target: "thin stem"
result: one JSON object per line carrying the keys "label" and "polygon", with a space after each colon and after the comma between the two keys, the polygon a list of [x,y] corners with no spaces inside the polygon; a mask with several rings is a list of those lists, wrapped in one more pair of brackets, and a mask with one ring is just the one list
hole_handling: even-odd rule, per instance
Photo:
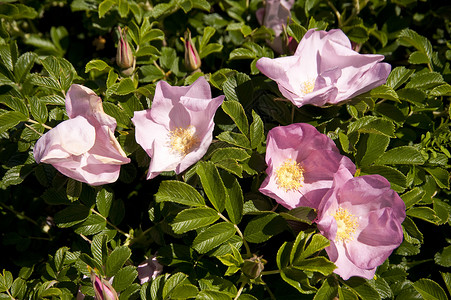
{"label": "thin stem", "polygon": [[37,121],[30,119],[29,119],[26,121],[34,124],[39,124],[45,128],[51,130],[49,129],[53,129],[53,128],[45,124],[37,122]]}
{"label": "thin stem", "polygon": [[235,298],[233,299],[236,300],[237,300],[241,294],[244,288],[246,283],[244,282],[242,282],[240,287],[238,291],[237,290],[237,294]]}
{"label": "thin stem", "polygon": [[128,238],[130,238],[130,235],[127,233],[123,231],[110,222],[109,222],[107,218],[106,218],[98,212],[95,209],[91,208],[91,211],[104,219],[107,223],[108,224],[111,226],[120,233],[127,237]]}
{"label": "thin stem", "polygon": [[83,234],[79,234],[84,240],[91,244],[93,242],[91,240],[84,235]]}
{"label": "thin stem", "polygon": [[251,256],[252,253],[251,252],[249,245],[248,245],[246,240],[245,240],[244,236],[239,228],[236,224],[234,224],[230,221],[223,215],[220,213],[218,213],[219,217],[229,223],[233,224],[238,234],[241,238],[246,249],[246,252],[248,256]]}
{"label": "thin stem", "polygon": [[14,214],[20,219],[24,219],[32,223],[37,226],[39,226],[39,224],[34,220],[20,212],[19,212],[3,203],[4,202],[0,202],[0,206],[8,210]]}
{"label": "thin stem", "polygon": [[42,136],[44,135],[33,128],[33,127],[27,124],[25,124],[26,127],[30,129],[36,133],[41,136]]}
{"label": "thin stem", "polygon": [[328,4],[331,8],[336,16],[338,23],[338,27],[340,27],[341,29],[342,25],[341,15],[340,13],[336,8],[332,2],[328,0],[327,2]]}
{"label": "thin stem", "polygon": [[261,272],[261,275],[268,275],[279,274],[280,272],[280,270],[273,270],[269,271],[265,271]]}
{"label": "thin stem", "polygon": [[277,300],[275,296],[272,292],[268,286],[268,285],[265,284],[265,288],[269,294],[271,299],[273,300]]}

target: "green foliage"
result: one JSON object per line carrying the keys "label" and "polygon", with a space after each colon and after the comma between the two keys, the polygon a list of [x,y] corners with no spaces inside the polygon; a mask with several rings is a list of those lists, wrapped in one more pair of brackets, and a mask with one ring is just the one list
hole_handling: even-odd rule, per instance
{"label": "green foliage", "polygon": [[[386,83],[339,106],[297,108],[284,100],[275,83],[262,76],[256,66],[258,58],[279,56],[267,44],[275,38],[274,31],[259,24],[255,14],[265,1],[198,0],[132,1],[117,0],[31,1],[7,0],[0,3],[0,176],[1,248],[0,299],[72,299],[80,291],[91,299],[95,293],[89,278],[92,273],[109,280],[121,299],[335,299],[446,299],[451,296],[451,251],[449,229],[451,225],[450,182],[451,134],[450,126],[451,35],[448,6],[431,1],[296,1],[291,11],[292,18],[282,34],[299,42],[308,29],[342,29],[361,53],[383,54],[392,68]],[[406,204],[406,218],[403,223],[404,241],[383,264],[371,280],[355,277],[345,281],[333,274],[336,266],[328,259],[324,250],[331,243],[315,229],[316,210],[308,207],[285,209],[257,191],[265,177],[265,142],[268,129],[297,122],[309,123],[333,139],[339,150],[357,164],[357,175],[376,174],[384,176]],[[225,100],[215,116],[214,140],[204,157],[182,174],[164,172],[156,178],[145,181],[149,158],[136,142],[132,118],[135,112],[151,107],[156,83],[162,79],[174,86],[190,85],[202,75],[210,82],[213,96],[224,94]],[[49,164],[37,164],[33,155],[34,145],[41,136],[68,118],[64,108],[66,92],[74,82],[90,87],[102,98],[104,112],[115,118],[118,125],[115,136],[132,163],[122,166],[118,182],[96,187],[65,177]],[[124,74],[115,64],[115,48],[119,40],[117,26],[125,29],[136,62],[132,74]],[[183,33],[189,29],[202,62],[200,70],[191,74],[184,65]],[[141,285],[137,266],[156,253],[164,271]],[[242,268],[255,254],[264,266],[256,278],[250,278]]]}

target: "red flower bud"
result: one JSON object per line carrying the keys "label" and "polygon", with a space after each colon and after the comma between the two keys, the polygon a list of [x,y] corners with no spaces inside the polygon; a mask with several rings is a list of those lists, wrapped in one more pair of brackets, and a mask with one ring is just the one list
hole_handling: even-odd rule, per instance
{"label": "red flower bud", "polygon": [[118,28],[120,36],[120,40],[118,44],[116,56],[116,61],[117,65],[121,68],[124,74],[129,75],[134,71],[135,63],[135,59],[132,52],[131,48],[128,42],[126,32],[125,34],[125,29],[121,29],[119,26]]}
{"label": "red flower bud", "polygon": [[198,53],[191,39],[191,34],[189,30],[185,33],[184,45],[185,51],[185,65],[186,69],[190,71],[194,71],[200,68],[201,64],[201,61]]}

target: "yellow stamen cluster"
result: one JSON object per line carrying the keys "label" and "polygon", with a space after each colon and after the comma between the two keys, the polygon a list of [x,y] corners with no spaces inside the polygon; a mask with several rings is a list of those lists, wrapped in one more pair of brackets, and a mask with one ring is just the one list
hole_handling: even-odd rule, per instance
{"label": "yellow stamen cluster", "polygon": [[199,141],[195,134],[195,129],[193,126],[189,126],[185,128],[178,127],[169,132],[169,142],[171,150],[176,153],[182,156],[186,155],[197,145]]}
{"label": "yellow stamen cluster", "polygon": [[315,80],[309,80],[302,83],[301,84],[301,92],[305,95],[312,92],[314,90],[315,84]]}
{"label": "yellow stamen cluster", "polygon": [[276,182],[279,188],[285,189],[285,192],[293,190],[296,190],[302,186],[304,181],[304,171],[300,164],[295,161],[291,159],[288,159],[275,171],[276,175]]}
{"label": "yellow stamen cluster", "polygon": [[337,227],[336,240],[341,240],[339,241],[345,242],[353,239],[355,233],[359,226],[358,222],[358,218],[350,213],[346,209],[340,208],[335,211],[335,212],[332,216],[336,219]]}

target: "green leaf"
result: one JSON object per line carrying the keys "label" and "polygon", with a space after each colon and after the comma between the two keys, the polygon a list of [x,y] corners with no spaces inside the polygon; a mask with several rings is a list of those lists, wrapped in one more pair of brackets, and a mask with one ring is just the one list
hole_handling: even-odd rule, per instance
{"label": "green leaf", "polygon": [[287,220],[291,220],[305,223],[310,224],[308,225],[312,224],[316,217],[316,214],[314,209],[309,207],[299,207],[292,209],[287,212],[281,212],[280,214],[283,218]]}
{"label": "green leaf", "polygon": [[44,103],[41,102],[39,98],[33,96],[29,98],[30,110],[31,113],[35,120],[36,120],[40,123],[44,124],[47,120],[48,116],[48,112],[47,108]]}
{"label": "green leaf", "polygon": [[217,211],[207,207],[201,207],[197,208],[192,208],[183,210],[179,213],[177,215],[171,224],[172,228],[174,232],[179,234],[184,233],[188,231],[200,228],[211,224],[215,222],[219,219],[219,215]]}
{"label": "green leaf", "polygon": [[445,284],[449,293],[451,293],[451,273],[446,273],[440,272],[444,282],[445,282]]}
{"label": "green leaf", "polygon": [[382,85],[373,89],[372,89],[370,93],[371,97],[385,99],[394,100],[392,101],[400,102],[397,94],[393,88],[387,85]]}
{"label": "green leaf", "polygon": [[104,265],[106,262],[108,255],[107,241],[108,237],[106,234],[97,234],[99,235],[95,235],[92,239],[91,248],[91,252],[94,258],[99,265]]}
{"label": "green leaf", "polygon": [[261,243],[268,240],[273,236],[287,229],[286,221],[282,217],[275,213],[270,212],[268,213],[264,213],[253,218],[247,225],[243,233],[245,238],[248,242],[257,243]]}
{"label": "green leaf", "polygon": [[420,201],[423,197],[425,193],[423,190],[417,187],[416,187],[400,196],[405,203],[406,204],[406,208],[409,208]]}
{"label": "green leaf", "polygon": [[323,283],[320,288],[315,295],[313,299],[316,300],[333,300],[338,294],[338,284],[337,280],[333,277],[327,277],[323,282]]}
{"label": "green leaf", "polygon": [[450,185],[449,186],[450,175],[448,171],[442,168],[438,167],[433,167],[435,168],[429,167],[425,167],[424,169],[430,174],[431,174],[437,184],[440,188],[444,188],[449,189]]}
{"label": "green leaf", "polygon": [[98,12],[99,18],[103,18],[106,13],[116,4],[116,1],[112,0],[105,0],[101,2],[98,7]]}
{"label": "green leaf", "polygon": [[177,181],[163,181],[160,185],[158,192],[154,195],[157,202],[161,202],[165,201],[177,203],[190,206],[205,206],[205,201],[203,197],[197,192],[195,188],[183,182]]}
{"label": "green leaf", "polygon": [[428,207],[422,206],[420,207],[413,207],[407,210],[407,212],[406,212],[408,216],[415,217],[434,224],[438,225],[440,221],[440,219],[436,214],[434,210]]}
{"label": "green leaf", "polygon": [[233,176],[225,172],[222,177],[227,192],[227,196],[225,206],[227,213],[231,221],[235,224],[239,224],[242,218],[243,214],[244,196],[240,185],[237,179]]}
{"label": "green leaf", "polygon": [[394,127],[393,122],[387,120],[381,119],[377,119],[373,121],[372,121],[367,124],[366,124],[358,129],[358,132],[363,133],[373,133],[390,137],[395,137],[394,132]]}
{"label": "green leaf", "polygon": [[434,88],[430,93],[431,96],[451,96],[451,85],[447,84],[443,84]]}
{"label": "green leaf", "polygon": [[360,155],[361,157],[359,164],[361,166],[367,166],[371,164],[378,158],[382,155],[387,148],[390,141],[389,137],[383,135],[373,134],[368,134],[368,137],[366,141],[362,146],[358,148],[358,155],[364,152],[363,156]]}
{"label": "green leaf", "polygon": [[318,290],[313,286],[311,286],[311,285],[306,274],[302,271],[292,267],[287,267],[282,270],[280,274],[282,278],[282,279],[295,288],[300,292],[303,294],[311,294],[316,292]]}
{"label": "green leaf", "polygon": [[0,115],[0,134],[6,131],[20,123],[28,120],[28,117],[21,113],[22,112],[14,111],[9,111]]}
{"label": "green leaf", "polygon": [[3,274],[0,274],[0,292],[4,292],[10,289],[13,283],[13,278],[12,273],[3,269]]}
{"label": "green leaf", "polygon": [[114,94],[119,95],[126,95],[131,93],[135,91],[135,87],[133,82],[131,78],[123,78],[117,85],[117,87],[114,93]]}
{"label": "green leaf", "polygon": [[250,142],[249,140],[244,134],[227,131],[225,131],[220,133],[217,137],[220,140],[236,146],[248,149],[251,149]]}
{"label": "green leaf", "polygon": [[419,51],[414,51],[416,52],[411,53],[409,57],[408,62],[412,64],[426,64],[430,63],[430,60],[428,56],[424,53]]}
{"label": "green leaf", "polygon": [[200,233],[194,240],[192,246],[196,251],[202,254],[207,252],[211,250],[225,242],[229,239],[235,234],[236,230],[233,224],[229,223],[222,222],[222,223],[215,224]]}
{"label": "green leaf", "polygon": [[36,53],[28,52],[20,56],[16,62],[14,66],[14,73],[16,80],[16,82],[21,83],[23,83],[28,75],[30,74],[30,70],[31,70],[37,57]]}
{"label": "green leaf", "polygon": [[196,168],[196,172],[199,176],[205,193],[210,201],[214,207],[218,212],[222,212],[225,207],[226,198],[227,196],[224,184],[215,165],[211,162],[199,162]]}
{"label": "green leaf", "polygon": [[47,56],[44,60],[40,60],[43,66],[49,74],[52,79],[56,81],[60,91],[64,91],[68,90],[75,76],[76,72],[74,68],[70,62],[63,58],[51,56]]}
{"label": "green leaf", "polygon": [[403,192],[407,186],[407,177],[401,172],[393,167],[381,165],[370,165],[372,166],[362,167],[361,172],[363,174],[378,174],[386,178],[391,184],[391,188],[399,192]]}
{"label": "green leaf", "polygon": [[117,0],[119,1],[118,5],[118,9],[120,17],[123,18],[127,17],[127,16],[129,12],[129,7],[128,0]]}
{"label": "green leaf", "polygon": [[119,246],[112,251],[108,257],[107,260],[105,267],[106,276],[109,277],[115,276],[117,272],[121,269],[124,263],[129,259],[131,255],[131,251],[128,247],[124,246]]}
{"label": "green leaf", "polygon": [[230,294],[230,293],[220,291],[210,290],[204,290],[200,291],[196,298],[196,300],[231,300],[232,298]]}
{"label": "green leaf", "polygon": [[68,181],[66,189],[66,194],[68,199],[72,202],[77,201],[80,196],[82,189],[82,183],[73,179],[69,178]]}
{"label": "green leaf", "polygon": [[224,101],[221,106],[225,113],[228,114],[235,123],[240,131],[245,135],[247,136],[249,133],[249,127],[248,120],[245,113],[244,109],[240,103],[236,101],[227,100],[229,101]]}
{"label": "green leaf", "polygon": [[349,280],[345,281],[345,285],[355,292],[357,294],[358,294],[361,299],[376,300],[380,300],[381,298],[378,292],[370,285],[368,281],[362,278],[358,277],[351,277]]}
{"label": "green leaf", "polygon": [[82,205],[71,205],[60,211],[55,214],[54,220],[58,227],[63,228],[67,228],[82,222],[88,217],[90,212],[90,208]]}
{"label": "green leaf", "polygon": [[24,102],[24,100],[20,98],[7,95],[4,95],[4,96],[0,98],[0,103],[4,104],[13,110],[14,110],[21,113],[26,116],[30,115],[29,114],[28,108]]}
{"label": "green leaf", "polygon": [[441,266],[447,267],[451,267],[451,244],[450,246],[444,247],[442,251],[435,254],[434,259],[435,263]]}
{"label": "green leaf", "polygon": [[178,286],[185,283],[187,277],[189,277],[185,274],[180,272],[172,275],[165,283],[162,292],[162,296],[164,296],[160,299],[170,299],[170,297],[169,297],[174,289]]}
{"label": "green leaf", "polygon": [[430,72],[426,73],[419,73],[415,74],[412,76],[410,81],[406,84],[406,88],[412,88],[423,89],[423,90],[432,88],[445,83],[441,74],[436,72]]}
{"label": "green leaf", "polygon": [[256,53],[253,51],[249,49],[245,48],[239,48],[232,50],[232,51],[229,56],[229,60],[248,59],[252,59],[257,58]]}
{"label": "green leaf", "polygon": [[425,160],[420,151],[413,147],[409,146],[402,146],[393,148],[386,152],[381,155],[374,163],[383,165],[384,164],[408,164],[417,165],[424,164]]}
{"label": "green leaf", "polygon": [[414,31],[406,28],[401,31],[398,36],[398,41],[403,45],[409,46],[413,46],[427,57],[430,62],[432,58],[432,50],[433,52],[432,46],[428,39],[420,35]]}
{"label": "green leaf", "polygon": [[409,102],[415,105],[415,106],[422,107],[424,106],[424,102],[426,98],[426,93],[420,89],[414,88],[405,88],[397,91],[398,97],[402,100]]}
{"label": "green leaf", "polygon": [[74,232],[78,234],[88,235],[92,235],[96,234],[100,232],[106,228],[106,221],[103,217],[96,215],[89,215],[87,219],[80,223],[75,226]]}
{"label": "green leaf", "polygon": [[130,119],[124,111],[116,105],[110,102],[103,102],[103,108],[106,114],[110,115],[111,116],[116,120],[119,126],[126,128],[128,128],[130,123]]}
{"label": "green leaf", "polygon": [[11,292],[12,296],[16,299],[23,299],[25,298],[25,294],[27,290],[27,282],[23,279],[19,277],[15,279],[11,287]]}
{"label": "green leaf", "polygon": [[264,130],[264,124],[262,120],[259,115],[252,110],[252,114],[253,120],[252,124],[250,126],[250,135],[251,147],[254,149],[261,145],[261,143],[263,143],[265,139]]}
{"label": "green leaf", "polygon": [[123,291],[130,286],[134,282],[138,275],[138,271],[137,271],[135,266],[125,266],[125,267],[119,270],[114,276],[112,285],[115,290],[119,293]]}
{"label": "green leaf", "polygon": [[191,284],[180,284],[174,288],[170,294],[170,299],[188,299],[195,298],[199,291],[197,287]]}
{"label": "green leaf", "polygon": [[441,286],[434,281],[426,278],[423,278],[413,283],[413,287],[418,291],[425,300],[447,300],[448,298],[445,292]]}
{"label": "green leaf", "polygon": [[107,63],[99,59],[93,59],[86,64],[85,69],[85,73],[87,73],[91,71],[91,70],[104,71],[109,71],[111,68]]}
{"label": "green leaf", "polygon": [[312,272],[318,272],[326,276],[332,274],[333,270],[336,269],[336,268],[335,264],[330,261],[326,258],[322,256],[302,260],[296,263],[297,264],[292,266],[300,270]]}
{"label": "green leaf", "polygon": [[415,70],[411,69],[407,69],[403,66],[399,67],[397,67],[391,71],[387,79],[386,85],[394,89],[395,90],[399,88],[402,84],[406,82],[415,71]]}
{"label": "green leaf", "polygon": [[245,150],[241,148],[232,147],[229,147],[225,148],[221,148],[217,149],[213,152],[210,160],[215,163],[220,162],[226,159],[232,159],[236,161],[243,161],[251,157],[246,150]]}
{"label": "green leaf", "polygon": [[96,200],[96,205],[99,212],[103,217],[107,218],[109,214],[113,199],[114,194],[112,192],[108,191],[104,188],[103,188],[97,193]]}

